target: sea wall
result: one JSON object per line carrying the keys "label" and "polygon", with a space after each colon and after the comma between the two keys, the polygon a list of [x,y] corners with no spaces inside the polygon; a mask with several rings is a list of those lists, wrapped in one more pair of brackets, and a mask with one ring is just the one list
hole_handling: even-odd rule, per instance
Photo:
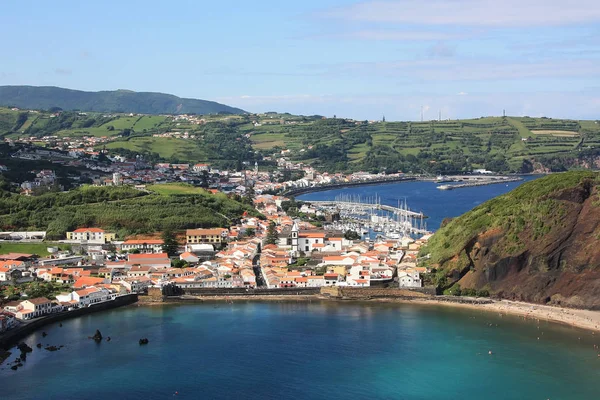
{"label": "sea wall", "polygon": [[341,188],[356,186],[361,186],[374,185],[398,182],[409,181],[414,181],[418,179],[414,177],[395,177],[397,178],[379,179],[367,181],[353,182],[339,183],[324,185],[309,187],[299,188],[290,190],[283,193],[284,196],[297,196],[303,194]]}
{"label": "sea wall", "polygon": [[297,295],[315,295],[319,294],[319,288],[287,288],[265,289],[226,288],[189,288],[184,290],[184,294],[194,296],[208,296],[206,297],[215,296],[267,296],[271,295],[274,296]]}
{"label": "sea wall", "polygon": [[21,339],[31,333],[47,325],[68,319],[79,317],[97,312],[115,308],[134,303],[138,300],[137,294],[130,294],[118,297],[114,300],[97,304],[91,307],[82,308],[55,314],[33,320],[18,327],[10,330],[0,335],[0,348],[8,349],[15,344]]}
{"label": "sea wall", "polygon": [[321,289],[321,294],[332,298],[351,299],[361,299],[384,298],[429,298],[435,295],[435,288],[432,293],[423,292],[422,290],[418,291],[405,289],[391,288],[373,288],[369,287],[365,288],[339,287],[325,287]]}

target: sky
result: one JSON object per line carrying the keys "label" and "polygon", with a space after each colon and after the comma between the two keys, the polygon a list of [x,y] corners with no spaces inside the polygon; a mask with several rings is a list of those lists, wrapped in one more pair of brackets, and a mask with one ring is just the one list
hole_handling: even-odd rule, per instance
{"label": "sky", "polygon": [[0,85],[44,85],[91,91],[123,89],[169,93],[182,97],[213,100],[254,112],[277,111],[308,115],[316,114],[360,119],[419,120],[423,109],[424,119],[456,119],[494,115],[535,116],[589,119],[600,119],[600,0],[427,0],[365,1],[322,0],[196,1],[112,0],[90,1],[0,0],[0,34],[4,40],[0,63]]}

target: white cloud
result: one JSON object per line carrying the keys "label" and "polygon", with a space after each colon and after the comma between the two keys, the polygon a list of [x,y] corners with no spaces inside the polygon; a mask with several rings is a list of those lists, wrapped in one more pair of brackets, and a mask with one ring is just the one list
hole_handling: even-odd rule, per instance
{"label": "white cloud", "polygon": [[70,75],[72,74],[72,70],[63,68],[55,68],[54,71],[55,74],[60,75]]}
{"label": "white cloud", "polygon": [[438,31],[414,30],[360,30],[360,31],[341,33],[330,35],[321,35],[317,37],[325,37],[358,40],[396,41],[428,41],[451,40],[463,39],[474,36],[475,32],[462,33],[458,33]]}
{"label": "white cloud", "polygon": [[392,62],[372,62],[335,64],[323,67],[320,73],[324,75],[334,75],[338,76],[342,74],[367,76],[376,74],[380,76],[410,80],[421,80],[451,82],[462,81],[510,80],[529,78],[583,77],[588,78],[600,76],[600,69],[595,59],[580,59],[564,60],[557,62],[550,60],[529,63],[525,62],[509,62],[498,60],[459,59],[453,58],[431,59],[404,60]]}
{"label": "white cloud", "polygon": [[456,94],[460,96],[465,96],[469,94],[463,91],[460,92]]}
{"label": "white cloud", "polygon": [[507,26],[542,26],[565,25],[600,21],[600,6],[597,0],[576,0],[568,2],[564,0],[434,0],[427,1],[418,0],[401,0],[397,1],[368,1],[332,9],[319,14],[325,17],[341,18],[345,20],[384,23],[398,23],[428,25],[453,25],[502,27]]}

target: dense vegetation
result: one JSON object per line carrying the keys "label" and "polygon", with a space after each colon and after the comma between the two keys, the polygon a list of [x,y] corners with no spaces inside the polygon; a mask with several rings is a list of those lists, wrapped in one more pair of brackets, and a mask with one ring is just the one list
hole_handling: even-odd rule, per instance
{"label": "dense vegetation", "polygon": [[234,113],[243,113],[242,110],[211,101],[180,98],[169,94],[145,92],[136,92],[125,90],[93,92],[87,92],[54,87],[14,86],[0,86],[0,105],[31,109],[46,109],[59,108],[65,110],[72,110],[106,112],[121,112],[151,114],[181,114],[185,113],[208,114],[223,112]]}
{"label": "dense vegetation", "polygon": [[221,194],[211,194],[207,192],[191,194],[149,194],[125,187],[99,187],[85,186],[66,193],[49,193],[34,197],[26,197],[6,192],[1,192],[0,205],[0,226],[2,230],[30,229],[35,230],[47,230],[47,238],[51,240],[64,238],[66,232],[81,227],[100,227],[116,232],[121,237],[137,233],[148,233],[170,229],[174,230],[201,227],[229,226],[232,220],[238,218],[246,211],[253,215],[258,215],[251,207]]}
{"label": "dense vegetation", "polygon": [[504,236],[516,245],[512,251],[518,251],[523,244],[519,242],[519,235],[528,227],[533,228],[533,240],[537,240],[561,223],[560,216],[565,213],[559,201],[548,196],[563,189],[574,187],[584,180],[592,180],[600,184],[600,175],[593,172],[580,171],[558,174],[553,174],[524,184],[510,192],[490,200],[476,207],[472,210],[452,220],[436,232],[426,247],[421,250],[422,255],[431,254],[430,263],[438,264],[455,256],[478,234],[498,228],[502,229]]}
{"label": "dense vegetation", "polygon": [[[600,125],[595,121],[582,121],[521,117],[490,117],[467,120],[415,122],[375,122],[269,113],[258,115],[221,115],[203,116],[201,123],[164,116],[68,112],[50,113],[27,113],[0,108],[0,134],[10,138],[54,136],[61,137],[101,136],[112,139],[105,145],[98,145],[97,150],[106,147],[111,153],[132,157],[142,154],[147,161],[156,162],[190,163],[205,162],[217,168],[238,170],[258,162],[262,169],[274,169],[282,152],[293,161],[306,163],[324,171],[404,172],[438,174],[464,173],[479,168],[505,173],[510,172],[524,173],[546,170],[557,172],[600,165]],[[38,141],[41,146],[53,146],[54,138],[48,142]],[[166,132],[172,137],[158,137]]]}
{"label": "dense vegetation", "polygon": [[[596,241],[600,233],[594,231],[596,222],[589,220],[579,221],[579,214],[587,196],[591,196],[587,207],[600,207],[600,197],[596,194],[600,185],[600,174],[589,171],[576,171],[550,175],[524,184],[512,191],[488,201],[461,216],[451,220],[435,233],[427,245],[421,249],[420,255],[426,264],[437,270],[430,278],[433,282],[459,293],[461,288],[448,287],[480,264],[485,265],[480,273],[486,274],[497,262],[501,274],[507,274],[507,266],[514,263],[517,271],[525,267],[520,263],[533,263],[532,272],[541,273],[549,271],[556,262],[558,271],[574,269],[570,272],[581,272],[580,268],[595,268],[586,261],[574,260],[580,257],[596,257],[584,247],[572,250],[575,255],[568,256],[562,247],[585,246]],[[564,240],[574,240],[576,244],[569,246]],[[553,254],[562,254],[556,260]],[[521,260],[522,254],[529,254]],[[488,276],[496,276],[497,271]],[[587,211],[593,215],[596,211]]]}

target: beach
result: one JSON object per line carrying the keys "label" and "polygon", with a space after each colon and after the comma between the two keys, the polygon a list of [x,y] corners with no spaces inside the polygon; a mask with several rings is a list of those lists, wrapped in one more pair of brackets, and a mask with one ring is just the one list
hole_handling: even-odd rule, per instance
{"label": "beach", "polygon": [[450,301],[446,297],[444,300],[432,297],[399,298],[353,299],[344,299],[320,296],[302,295],[269,296],[251,295],[242,295],[240,296],[212,296],[208,297],[190,296],[183,298],[171,299],[165,302],[141,302],[136,304],[141,306],[152,305],[150,306],[177,304],[184,304],[192,302],[209,302],[213,301],[240,302],[256,301],[281,302],[327,301],[404,303],[464,308],[501,314],[519,315],[525,319],[541,320],[563,324],[587,330],[600,332],[600,311],[564,308],[530,303],[506,300],[494,300],[489,303],[470,303]]}
{"label": "beach", "polygon": [[600,311],[584,310],[564,308],[523,302],[504,300],[496,300],[491,303],[485,304],[475,304],[461,303],[446,301],[441,301],[434,298],[428,299],[419,299],[412,300],[400,299],[382,299],[378,301],[394,301],[428,305],[438,305],[452,307],[466,308],[500,314],[515,315],[523,317],[524,319],[541,320],[564,324],[583,329],[600,332]]}

